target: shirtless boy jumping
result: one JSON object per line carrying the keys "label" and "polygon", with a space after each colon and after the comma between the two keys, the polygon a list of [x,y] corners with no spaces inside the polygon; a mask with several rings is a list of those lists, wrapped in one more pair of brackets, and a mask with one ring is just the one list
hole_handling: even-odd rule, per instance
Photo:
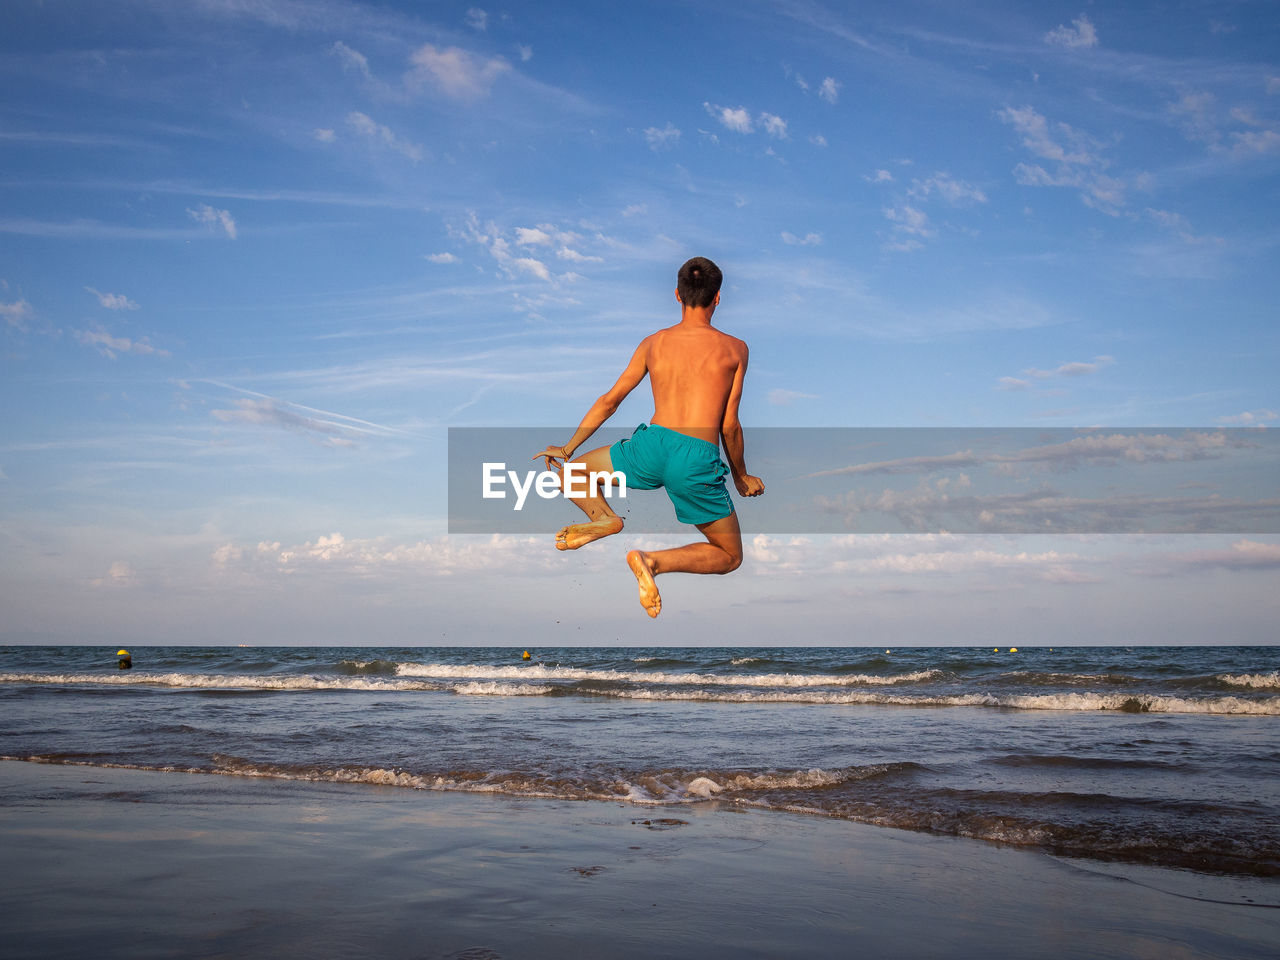
{"label": "shirtless boy jumping", "polygon": [[[756,497],[765,490],[762,480],[745,472],[743,432],[737,415],[748,361],[747,344],[712,327],[711,319],[719,302],[722,272],[711,260],[695,256],[679,269],[676,296],[681,305],[681,322],[644,338],[614,386],[594,403],[567,445],[549,447],[533,459],[544,458],[550,471],[570,460],[583,466],[582,475],[622,472],[628,489],[666,488],[680,522],[696,525],[707,540],[664,551],[629,551],[626,560],[639,584],[640,601],[651,618],[662,610],[655,575],[674,572],[722,574],[736,570],[744,553],[738,519],[724,483],[726,468],[718,453],[721,439],[735,486],[742,497]],[[593,450],[574,460],[574,453],[607,420],[647,373],[650,377],[655,409],[650,424],[638,426],[631,438]],[[569,550],[622,531],[623,521],[611,508],[598,485],[588,496],[572,498],[589,521],[563,527],[556,536],[556,549]]]}

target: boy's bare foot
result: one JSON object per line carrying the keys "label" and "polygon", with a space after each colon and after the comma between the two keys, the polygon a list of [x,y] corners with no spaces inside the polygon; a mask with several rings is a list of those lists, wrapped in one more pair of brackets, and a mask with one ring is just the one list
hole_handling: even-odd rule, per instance
{"label": "boy's bare foot", "polygon": [[623,528],[623,520],[615,517],[566,526],[556,534],[556,547],[559,551],[576,549],[592,541],[620,532]]}
{"label": "boy's bare foot", "polygon": [[652,561],[648,555],[641,551],[633,550],[626,555],[627,563],[638,581],[640,602],[650,617],[655,618],[659,615],[661,608],[661,597],[652,573]]}

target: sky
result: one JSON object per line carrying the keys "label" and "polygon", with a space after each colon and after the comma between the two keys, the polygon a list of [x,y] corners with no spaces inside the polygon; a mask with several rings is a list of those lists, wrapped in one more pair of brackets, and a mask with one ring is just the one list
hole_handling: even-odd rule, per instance
{"label": "sky", "polygon": [[[635,529],[570,554],[552,549],[554,530],[574,517],[569,504],[542,503],[547,533],[449,534],[448,431],[480,427],[526,428],[536,447],[562,442],[649,331],[678,321],[674,274],[688,256],[711,256],[726,273],[716,324],[751,345],[743,407],[748,465],[783,502],[810,464],[752,454],[752,429],[1003,428],[1113,438],[1099,470],[1124,462],[1129,489],[1171,487],[1164,465],[1191,455],[1145,455],[1135,427],[1200,450],[1195,496],[1222,499],[1214,467],[1238,438],[1279,428],[1280,15],[1268,0],[1162,3],[735,2],[483,5],[335,0],[9,0],[0,13],[0,643],[501,644],[505,645],[1275,643],[1280,602],[1280,536],[1246,522],[1216,533],[960,532],[939,524],[911,533],[752,527],[754,501],[740,504],[747,562],[730,577],[663,577],[663,615],[646,618],[622,558],[627,548],[685,542]],[[910,482],[936,500],[983,477],[993,465],[958,448]],[[883,494],[885,452],[849,450],[838,496],[861,503]],[[642,385],[610,421],[629,430],[652,412]],[[1276,498],[1278,472],[1254,473],[1258,496]]]}

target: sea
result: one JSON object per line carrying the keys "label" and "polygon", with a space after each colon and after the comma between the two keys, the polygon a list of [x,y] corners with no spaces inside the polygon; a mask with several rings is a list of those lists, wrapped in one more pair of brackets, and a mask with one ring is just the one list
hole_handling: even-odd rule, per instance
{"label": "sea", "polygon": [[1242,878],[1280,877],[1280,647],[761,648],[259,647],[133,647],[131,670],[118,669],[115,648],[0,646],[0,759],[225,776],[350,783],[377,789],[468,792],[664,807],[676,818],[681,805],[714,803],[834,818],[1031,848],[1084,861],[1180,868]]}

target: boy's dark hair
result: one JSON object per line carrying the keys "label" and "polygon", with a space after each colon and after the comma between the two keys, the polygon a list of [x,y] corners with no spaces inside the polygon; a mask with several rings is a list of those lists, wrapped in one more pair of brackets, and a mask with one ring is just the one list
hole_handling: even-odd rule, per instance
{"label": "boy's dark hair", "polygon": [[711,305],[720,289],[723,278],[722,272],[715,263],[705,257],[694,257],[685,262],[679,270],[677,288],[682,304],[688,307],[705,308]]}

